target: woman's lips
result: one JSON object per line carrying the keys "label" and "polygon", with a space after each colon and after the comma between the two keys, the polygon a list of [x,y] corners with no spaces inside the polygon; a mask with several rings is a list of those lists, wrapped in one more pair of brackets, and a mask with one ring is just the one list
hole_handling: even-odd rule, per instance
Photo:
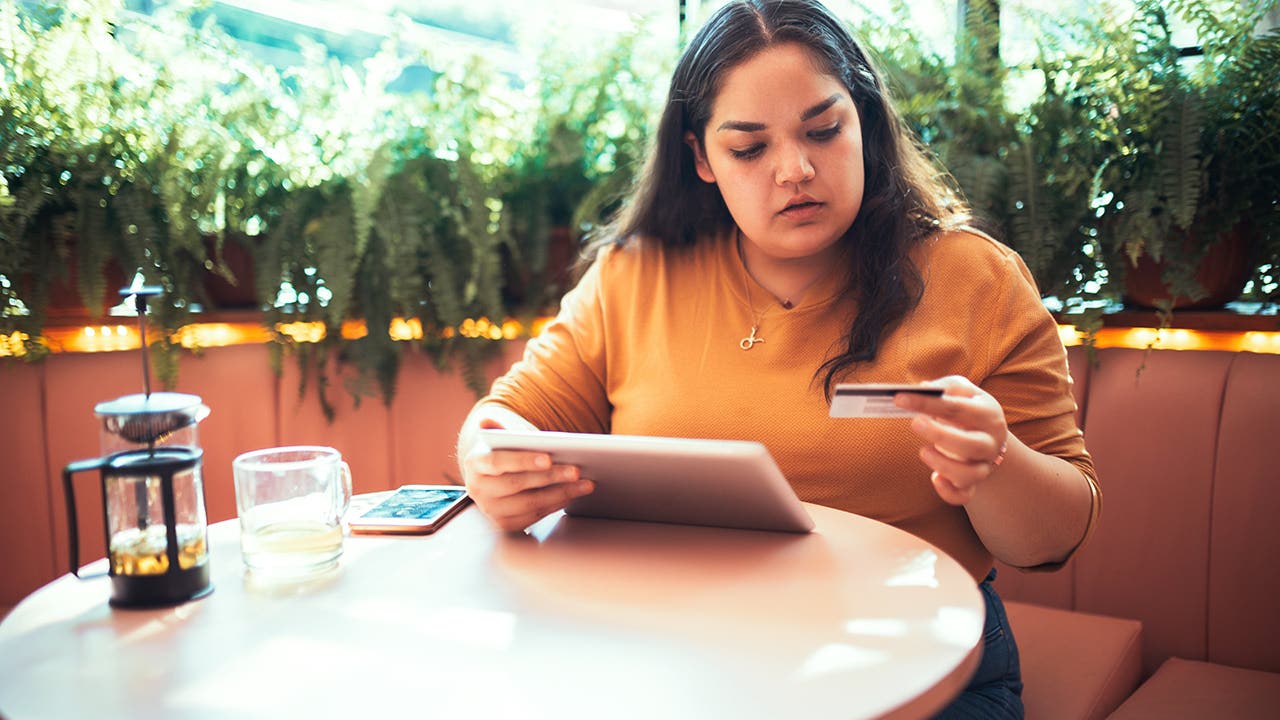
{"label": "woman's lips", "polygon": [[790,203],[778,214],[792,220],[802,220],[809,219],[817,215],[825,205],[819,202],[811,200],[802,201]]}

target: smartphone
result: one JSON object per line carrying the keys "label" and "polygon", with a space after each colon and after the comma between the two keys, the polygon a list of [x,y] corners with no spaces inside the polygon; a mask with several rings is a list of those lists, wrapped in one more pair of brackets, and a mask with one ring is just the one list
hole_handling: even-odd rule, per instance
{"label": "smartphone", "polygon": [[391,534],[429,534],[434,532],[470,503],[470,499],[464,487],[448,485],[406,485],[399,488],[377,505],[348,521],[352,533]]}

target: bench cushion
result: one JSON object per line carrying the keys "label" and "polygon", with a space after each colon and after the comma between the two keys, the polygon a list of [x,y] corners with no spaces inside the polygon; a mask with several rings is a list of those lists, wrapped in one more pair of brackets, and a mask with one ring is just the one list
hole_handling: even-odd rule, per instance
{"label": "bench cushion", "polygon": [[1141,645],[1142,625],[1139,621],[1083,613],[1017,602],[1006,602],[1011,629],[1018,643],[1024,687],[1023,698],[1028,720],[1100,720],[1117,708],[1138,685],[1141,669]]}
{"label": "bench cushion", "polygon": [[1110,717],[1114,720],[1166,720],[1182,718],[1231,718],[1237,720],[1253,718],[1270,720],[1280,714],[1280,674],[1237,668],[1218,664],[1170,658]]}

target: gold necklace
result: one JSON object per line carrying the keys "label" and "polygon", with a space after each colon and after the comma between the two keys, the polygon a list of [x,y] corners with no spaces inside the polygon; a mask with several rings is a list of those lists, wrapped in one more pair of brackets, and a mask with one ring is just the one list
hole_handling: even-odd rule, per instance
{"label": "gold necklace", "polygon": [[[746,261],[741,242],[741,236],[740,232],[735,235],[738,253],[743,272],[744,287],[748,308],[753,320],[749,335],[742,338],[739,342],[739,347],[745,351],[752,349],[757,343],[764,343],[765,339],[757,335],[763,316],[768,312],[757,313],[755,308],[750,289],[750,278],[746,268]],[[798,294],[802,295],[820,279],[826,275],[826,272],[820,274],[801,288]],[[777,300],[784,309],[791,310],[795,305],[789,298]]]}
{"label": "gold necklace", "polygon": [[739,343],[740,348],[745,351],[753,348],[755,344],[765,342],[764,338],[756,336],[759,329],[762,314],[756,313],[749,289],[749,280],[746,275],[744,266],[744,288],[746,292],[748,308],[753,318],[751,330],[749,335],[741,339]]}
{"label": "gold necklace", "polygon": [[746,352],[759,343],[764,343],[766,339],[756,336],[764,313],[757,313],[753,301],[750,290],[750,278],[746,268],[745,254],[742,249],[740,233],[735,233],[735,239],[743,276],[745,293],[749,312],[753,320],[749,335],[740,340],[739,347]]}

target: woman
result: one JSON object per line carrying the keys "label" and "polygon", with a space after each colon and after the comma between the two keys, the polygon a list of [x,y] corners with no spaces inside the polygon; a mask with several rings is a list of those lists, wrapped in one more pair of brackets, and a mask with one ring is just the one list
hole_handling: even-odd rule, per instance
{"label": "woman", "polygon": [[[970,571],[988,602],[983,663],[970,686],[945,713],[956,717],[1021,717],[1017,650],[992,585],[992,557],[1023,567],[1059,567],[1085,539],[1100,506],[1091,463],[1076,425],[1064,350],[1027,270],[1015,252],[965,227],[967,213],[905,134],[876,70],[838,19],[810,0],[737,0],[719,10],[694,37],[678,62],[648,165],[633,198],[604,240],[578,286],[565,296],[560,314],[468,417],[459,439],[459,458],[470,495],[501,529],[519,530],[593,489],[590,480],[538,453],[492,452],[473,443],[475,428],[489,427],[756,440],[767,446],[802,499],[883,520],[942,547]],[[826,408],[835,382],[936,382],[946,388],[942,398],[899,398],[898,405],[920,413],[910,421],[829,419]]]}

